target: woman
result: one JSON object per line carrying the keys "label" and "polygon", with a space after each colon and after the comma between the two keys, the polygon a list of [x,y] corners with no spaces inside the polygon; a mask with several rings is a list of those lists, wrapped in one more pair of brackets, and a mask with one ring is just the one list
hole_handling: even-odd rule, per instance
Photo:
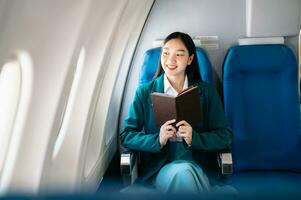
{"label": "woman", "polygon": [[[232,139],[232,134],[230,130],[228,121],[224,115],[220,99],[214,87],[202,81],[200,75],[196,54],[196,49],[192,39],[187,33],[175,32],[167,36],[164,42],[161,54],[161,61],[158,67],[154,80],[148,83],[141,85],[137,90],[130,108],[129,114],[125,122],[125,126],[120,135],[121,144],[130,149],[139,151],[141,163],[139,167],[139,176],[138,183],[154,185],[159,191],[166,192],[191,192],[210,191],[211,187],[205,172],[210,168],[210,152],[221,150],[230,147]],[[157,127],[154,120],[154,116],[150,94],[154,92],[160,92],[175,96],[183,90],[192,85],[197,85],[200,95],[200,102],[202,109],[203,121],[192,126],[184,120],[177,123],[175,127],[171,124],[175,123],[175,119],[171,119],[167,121],[161,127]],[[175,138],[182,138],[182,140],[175,140]]]}

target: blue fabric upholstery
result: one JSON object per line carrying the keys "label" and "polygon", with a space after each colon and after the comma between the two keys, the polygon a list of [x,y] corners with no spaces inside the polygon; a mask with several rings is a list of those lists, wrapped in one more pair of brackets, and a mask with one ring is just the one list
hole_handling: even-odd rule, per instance
{"label": "blue fabric upholstery", "polygon": [[[160,57],[161,47],[156,48],[150,49],[145,52],[144,60],[141,71],[140,72],[140,84],[150,82],[155,74],[155,73],[160,60]],[[197,56],[202,80],[208,83],[213,83],[212,68],[211,64],[204,51],[200,48],[196,48],[196,52]]]}
{"label": "blue fabric upholstery", "polygon": [[[297,171],[301,171],[301,155],[300,114],[298,87],[298,67],[295,56],[291,50],[286,45],[247,45],[245,46],[236,46],[229,49],[224,62],[223,81],[225,113],[230,119],[234,136],[232,153],[235,172],[247,170],[274,170]],[[264,179],[257,180],[262,174],[254,177],[250,176],[255,180],[254,184]],[[273,174],[266,183],[274,181]],[[298,181],[300,186],[301,180],[301,175],[298,175]]]}
{"label": "blue fabric upholstery", "polygon": [[[278,171],[268,171],[262,172],[255,171],[251,172],[242,172],[235,174],[231,175],[231,178],[227,179],[226,185],[228,184],[235,188],[239,193],[239,194],[243,194],[248,196],[248,194],[252,195],[253,194],[290,194],[297,198],[297,195],[300,199],[301,193],[300,187],[301,181],[301,173],[288,172]],[[255,197],[250,199],[256,199]],[[287,199],[286,197],[282,199]]]}

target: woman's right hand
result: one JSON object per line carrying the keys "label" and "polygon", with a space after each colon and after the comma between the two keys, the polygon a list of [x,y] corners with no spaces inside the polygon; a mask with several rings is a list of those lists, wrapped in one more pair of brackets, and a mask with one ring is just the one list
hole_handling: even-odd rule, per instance
{"label": "woman's right hand", "polygon": [[174,119],[172,120],[167,121],[161,126],[160,130],[159,137],[161,148],[166,145],[167,141],[171,138],[175,138],[176,136],[176,130],[174,126],[172,125],[171,124],[177,121]]}

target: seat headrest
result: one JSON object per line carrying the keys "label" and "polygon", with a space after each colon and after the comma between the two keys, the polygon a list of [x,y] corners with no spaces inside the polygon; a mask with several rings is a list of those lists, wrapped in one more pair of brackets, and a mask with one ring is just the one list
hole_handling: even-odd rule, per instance
{"label": "seat headrest", "polygon": [[[140,74],[139,83],[141,84],[146,83],[152,80],[155,74],[158,65],[160,60],[161,47],[156,48],[150,49],[145,52],[144,59],[141,69]],[[197,57],[199,65],[200,72],[202,80],[208,83],[213,83],[212,65],[211,64],[206,54],[203,49],[197,47],[196,50]]]}
{"label": "seat headrest", "polygon": [[265,71],[272,71],[287,70],[291,69],[287,67],[295,67],[296,59],[294,54],[290,48],[285,45],[279,44],[263,44],[261,45],[251,45],[235,46],[229,49],[228,53],[226,56],[224,64],[224,72],[231,73],[238,73],[250,71],[257,72],[261,73]]}

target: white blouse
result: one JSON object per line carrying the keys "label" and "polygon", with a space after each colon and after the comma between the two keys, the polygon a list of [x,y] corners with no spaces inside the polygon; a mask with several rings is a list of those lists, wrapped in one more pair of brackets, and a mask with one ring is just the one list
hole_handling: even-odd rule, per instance
{"label": "white blouse", "polygon": [[[174,97],[178,95],[178,92],[173,88],[168,79],[165,73],[164,76],[164,93]],[[177,138],[173,139],[170,139],[171,142],[182,142],[183,140],[183,138],[181,137],[179,137],[179,133],[177,131],[176,135],[177,133]],[[188,80],[187,75],[185,75],[185,79],[183,87],[182,91],[183,90],[188,88]]]}

